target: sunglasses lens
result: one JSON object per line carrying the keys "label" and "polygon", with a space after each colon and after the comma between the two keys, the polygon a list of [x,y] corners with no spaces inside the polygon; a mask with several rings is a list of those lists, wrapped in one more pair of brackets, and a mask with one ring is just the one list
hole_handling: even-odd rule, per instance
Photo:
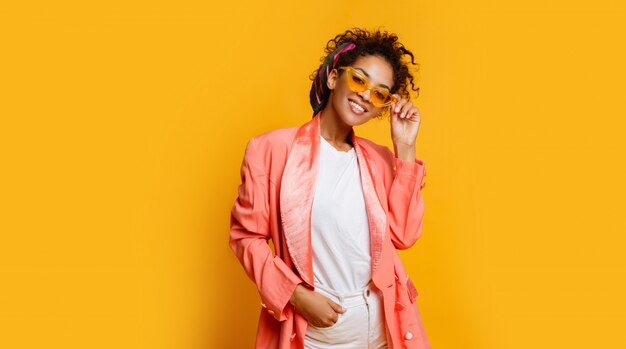
{"label": "sunglasses lens", "polygon": [[380,90],[373,90],[371,94],[371,100],[374,105],[378,107],[389,105],[392,100],[392,96],[389,92]]}
{"label": "sunglasses lens", "polygon": [[367,88],[367,83],[365,79],[357,73],[350,71],[348,78],[349,86],[353,91],[357,92],[361,92],[366,90]]}
{"label": "sunglasses lens", "polygon": [[384,104],[384,103],[386,99],[386,95],[382,92],[377,90],[373,90],[371,94],[371,99],[373,104],[378,106],[379,105]]}

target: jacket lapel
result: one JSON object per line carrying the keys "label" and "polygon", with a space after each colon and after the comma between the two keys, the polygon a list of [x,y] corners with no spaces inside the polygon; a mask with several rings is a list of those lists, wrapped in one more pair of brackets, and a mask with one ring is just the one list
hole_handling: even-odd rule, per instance
{"label": "jacket lapel", "polygon": [[[320,119],[321,111],[308,122],[299,128],[287,159],[281,182],[280,197],[280,213],[283,231],[289,253],[296,268],[304,282],[313,287],[314,283],[312,260],[311,237],[311,213],[319,164],[320,142]],[[349,136],[354,146],[357,157],[368,220],[371,244],[372,275],[380,263],[383,241],[386,228],[386,214],[381,204],[384,188],[377,188],[372,178],[377,178],[376,169],[372,161],[368,161],[368,146],[351,131]]]}
{"label": "jacket lapel", "polygon": [[351,130],[350,137],[354,146],[358,161],[360,175],[361,179],[370,235],[372,276],[380,264],[384,236],[386,228],[386,214],[381,204],[382,198],[380,197],[382,188],[378,189],[372,179],[378,177],[376,174],[376,167],[372,158],[368,152],[367,144],[354,134],[354,130]]}
{"label": "jacket lapel", "polygon": [[303,281],[313,286],[313,277],[311,239],[311,213],[318,170],[320,141],[320,112],[308,122],[300,127],[297,132],[286,163],[281,182],[280,197],[280,212],[284,236],[293,262]]}

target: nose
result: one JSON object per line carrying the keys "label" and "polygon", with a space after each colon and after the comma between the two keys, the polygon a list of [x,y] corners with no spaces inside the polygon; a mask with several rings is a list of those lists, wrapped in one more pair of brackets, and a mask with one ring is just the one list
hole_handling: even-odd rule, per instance
{"label": "nose", "polygon": [[370,90],[364,90],[366,91],[358,92],[357,94],[366,101],[369,102],[370,100]]}

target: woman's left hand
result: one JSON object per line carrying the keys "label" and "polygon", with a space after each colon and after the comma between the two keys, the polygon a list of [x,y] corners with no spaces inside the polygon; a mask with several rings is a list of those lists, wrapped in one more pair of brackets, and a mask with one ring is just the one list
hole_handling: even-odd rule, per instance
{"label": "woman's left hand", "polygon": [[418,108],[412,104],[412,102],[396,94],[394,94],[398,102],[390,106],[391,124],[391,135],[394,146],[406,148],[415,147],[417,134],[421,120],[420,114]]}

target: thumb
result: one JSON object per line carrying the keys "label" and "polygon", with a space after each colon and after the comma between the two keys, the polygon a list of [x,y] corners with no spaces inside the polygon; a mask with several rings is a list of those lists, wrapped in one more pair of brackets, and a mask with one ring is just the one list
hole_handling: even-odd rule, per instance
{"label": "thumb", "polygon": [[390,123],[394,123],[399,117],[399,113],[394,112],[396,104],[395,103],[391,105],[389,111],[390,119]]}
{"label": "thumb", "polygon": [[346,309],[344,308],[340,305],[331,300],[328,300],[328,302],[331,307],[335,312],[340,313],[345,313]]}

